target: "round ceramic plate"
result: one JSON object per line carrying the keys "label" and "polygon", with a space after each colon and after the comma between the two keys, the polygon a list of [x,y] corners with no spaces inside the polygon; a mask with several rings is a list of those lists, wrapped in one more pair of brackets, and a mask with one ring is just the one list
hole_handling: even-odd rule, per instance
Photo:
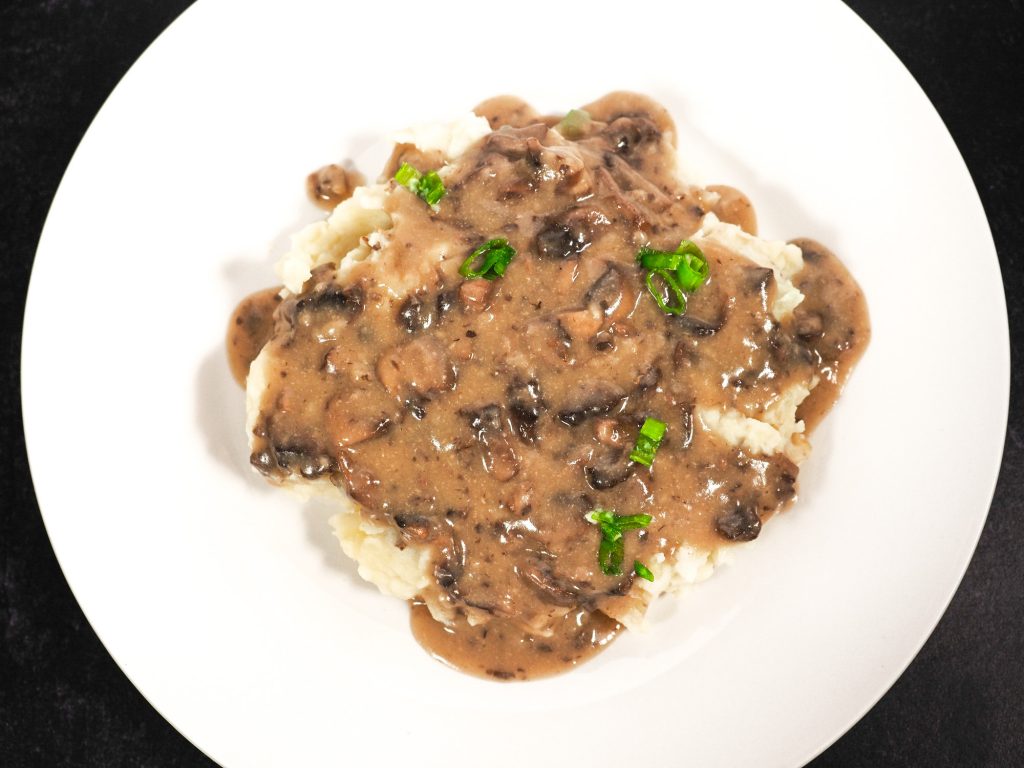
{"label": "round ceramic plate", "polygon": [[[66,173],[39,244],[26,315],[23,366],[24,417],[35,487],[52,543],[75,595],[110,653],[152,704],[192,742],[225,766],[331,765],[369,761],[426,765],[610,764],[628,758],[631,765],[797,766],[813,757],[859,718],[900,674],[934,627],[963,574],[985,519],[1000,459],[1008,402],[1008,335],[1002,287],[992,240],[971,179],[939,117],[901,64],[856,16],[837,2],[631,4],[613,10],[529,0],[509,6],[317,2],[266,4],[204,0],[173,24],[127,75],[99,114]],[[270,488],[248,468],[241,393],[229,376],[222,345],[227,319],[237,299],[274,281],[272,266],[293,230],[322,215],[303,198],[304,175],[324,163],[352,157],[373,177],[382,161],[378,139],[413,122],[452,118],[493,93],[516,93],[545,111],[565,110],[614,89],[639,90],[662,100],[677,119],[685,165],[705,181],[733,184],[751,195],[767,238],[813,237],[835,248],[859,280],[870,304],[874,338],[837,408],[813,438],[815,451],[801,475],[801,500],[714,578],[676,601],[661,601],[649,633],[624,637],[602,656],[566,676],[525,684],[498,684],[462,675],[429,658],[411,638],[406,606],[362,583],[330,537],[327,509]]]}

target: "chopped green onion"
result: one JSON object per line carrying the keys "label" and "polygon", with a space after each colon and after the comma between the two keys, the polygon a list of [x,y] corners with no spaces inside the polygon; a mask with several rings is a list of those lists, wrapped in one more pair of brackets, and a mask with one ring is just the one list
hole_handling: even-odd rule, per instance
{"label": "chopped green onion", "polygon": [[403,162],[395,174],[394,178],[399,184],[408,188],[415,193],[415,186],[418,182],[420,178],[420,174],[413,166],[408,163]]}
{"label": "chopped green onion", "polygon": [[432,206],[437,204],[446,193],[445,185],[436,171],[430,171],[422,177],[418,185],[417,194],[426,202]]}
{"label": "chopped green onion", "polygon": [[650,524],[652,517],[644,514],[630,515],[618,515],[606,510],[596,509],[584,515],[587,521],[597,525],[601,531],[602,537],[598,553],[598,562],[602,572],[608,575],[622,575],[621,567],[624,556],[624,531],[640,529]]}
{"label": "chopped green onion", "polygon": [[554,128],[567,139],[574,140],[582,137],[591,121],[591,116],[587,111],[580,109],[571,109]]}
{"label": "chopped green onion", "polygon": [[430,171],[422,175],[418,170],[408,163],[403,163],[396,172],[394,178],[396,182],[405,187],[422,199],[429,205],[435,206],[446,193],[444,184],[437,171]]}
{"label": "chopped green onion", "polygon": [[634,573],[641,578],[651,582],[654,582],[654,576],[649,568],[638,560],[634,560]]}
{"label": "chopped green onion", "polygon": [[[687,308],[684,292],[691,293],[697,290],[708,277],[709,269],[707,260],[698,246],[690,240],[684,240],[674,252],[661,251],[645,246],[641,247],[635,259],[647,272],[645,280],[648,289],[659,308],[666,314],[683,314]],[[654,277],[659,277],[667,287],[669,299],[675,299],[672,303],[666,302],[662,291],[654,286]]]}
{"label": "chopped green onion", "polygon": [[[504,275],[508,265],[516,255],[516,251],[505,238],[496,238],[488,241],[474,250],[459,268],[459,273],[464,277],[471,279],[482,277],[489,280],[493,280]],[[483,259],[480,268],[475,270],[472,268],[478,259]]]}
{"label": "chopped green onion", "polygon": [[643,246],[638,252],[636,259],[642,267],[649,270],[664,269],[673,270],[677,269],[683,258],[678,254],[655,250],[647,246]]}
{"label": "chopped green onion", "polygon": [[[647,272],[646,279],[646,286],[659,308],[666,314],[682,315],[686,309],[686,300],[682,289],[673,273],[666,269],[656,269]],[[673,304],[668,304],[659,289],[654,286],[654,279],[657,275],[668,288],[669,298],[675,300]]]}
{"label": "chopped green onion", "polygon": [[599,547],[599,564],[603,573],[613,576],[622,575],[621,566],[624,556],[624,541],[621,537],[614,540],[603,538]]}
{"label": "chopped green onion", "polygon": [[650,467],[666,431],[666,424],[659,420],[646,417],[637,439],[636,446],[629,456],[630,460]]}
{"label": "chopped green onion", "polygon": [[708,263],[701,250],[692,241],[684,240],[676,251],[681,258],[681,262],[677,268],[677,276],[682,289],[691,293],[697,290],[707,278],[709,273]]}

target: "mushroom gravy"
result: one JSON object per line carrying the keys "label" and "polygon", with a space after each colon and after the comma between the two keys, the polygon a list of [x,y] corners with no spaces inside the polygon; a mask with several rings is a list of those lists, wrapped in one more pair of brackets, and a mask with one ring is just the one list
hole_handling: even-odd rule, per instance
{"label": "mushroom gravy", "polygon": [[[266,384],[250,437],[252,466],[273,481],[328,481],[356,501],[365,519],[393,529],[398,547],[429,552],[433,575],[412,609],[415,636],[435,655],[466,671],[501,680],[540,677],[570,668],[607,645],[619,629],[616,620],[645,609],[654,593],[641,587],[633,562],[666,569],[685,548],[712,551],[730,542],[755,539],[765,521],[795,499],[799,465],[787,452],[762,453],[734,444],[702,422],[698,410],[716,407],[757,419],[797,385],[813,390],[796,413],[811,428],[828,412],[871,336],[863,294],[839,260],[816,242],[798,241],[805,264],[792,280],[805,299],[781,320],[771,313],[778,290],[776,274],[716,242],[701,243],[710,272],[681,315],[663,314],[649,293],[635,255],[643,244],[669,251],[698,232],[707,213],[757,234],[751,201],[732,187],[690,187],[675,176],[675,127],[664,108],[642,95],[615,92],[583,108],[573,121],[540,116],[521,100],[500,96],[476,108],[493,130],[442,169],[447,193],[435,208],[390,181],[383,207],[393,224],[373,246],[374,257],[352,264],[321,263],[298,293],[267,291],[244,300],[231,322],[228,351],[237,377],[259,353]],[[625,532],[622,574],[608,576],[598,565],[601,531],[584,516],[596,509],[652,516],[649,525]],[[458,268],[479,245],[500,236],[517,250],[504,275],[496,280],[463,278]],[[668,426],[651,467],[629,460],[640,426],[650,416]],[[442,155],[399,144],[384,172],[389,179],[404,161],[424,171],[441,168]],[[382,264],[401,265],[408,291],[397,291],[382,272]]]}

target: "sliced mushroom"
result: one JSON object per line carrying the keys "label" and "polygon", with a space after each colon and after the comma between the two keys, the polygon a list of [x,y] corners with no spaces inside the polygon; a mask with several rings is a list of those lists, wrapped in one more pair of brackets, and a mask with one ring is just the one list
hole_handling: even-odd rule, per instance
{"label": "sliced mushroom", "polygon": [[447,592],[452,599],[459,600],[461,596],[458,582],[464,573],[467,557],[467,551],[465,542],[454,534],[453,530],[445,538],[445,543],[441,548],[440,558],[434,567],[434,577],[440,587]]}
{"label": "sliced mushroom", "polygon": [[316,285],[312,292],[302,295],[297,301],[295,308],[296,313],[324,311],[339,312],[354,314],[360,312],[363,306],[363,293],[358,287],[350,288],[343,287],[333,282],[327,282]]}
{"label": "sliced mushroom", "polygon": [[250,463],[263,474],[270,477],[279,477],[290,474],[299,474],[308,479],[313,479],[334,471],[336,467],[332,459],[311,443],[284,442],[276,444],[266,444],[250,456]]}
{"label": "sliced mushroom", "polygon": [[567,578],[557,576],[554,571],[553,565],[549,560],[537,557],[532,557],[518,567],[519,574],[527,584],[533,588],[541,599],[550,604],[565,608],[573,608],[579,604],[581,595],[584,590],[581,585]]}
{"label": "sliced mushroom", "polygon": [[325,210],[332,210],[339,204],[350,197],[357,186],[365,183],[365,179],[361,174],[354,170],[347,169],[340,165],[331,164],[322,167],[307,177],[307,194],[314,203]]}
{"label": "sliced mushroom", "polygon": [[594,423],[594,429],[595,437],[599,443],[610,448],[621,448],[627,445],[631,431],[620,419],[612,418],[599,418]]}
{"label": "sliced mushroom", "polygon": [[542,257],[553,259],[563,259],[580,254],[590,247],[595,227],[595,213],[587,208],[577,207],[548,218],[536,236],[534,243],[535,250]]}
{"label": "sliced mushroom", "polygon": [[479,408],[475,410],[463,410],[460,413],[467,418],[471,427],[478,435],[482,431],[487,430],[498,432],[502,430],[501,410],[499,405],[493,403]]}
{"label": "sliced mushroom", "polygon": [[627,91],[618,91],[610,93],[583,107],[593,119],[611,124],[616,118],[624,116],[641,116],[652,122],[660,132],[675,134],[675,124],[669,112],[660,104],[646,95]]}
{"label": "sliced mushroom", "polygon": [[409,296],[400,306],[397,315],[397,320],[400,326],[411,333],[428,329],[435,323],[434,310],[418,296],[414,294]]}
{"label": "sliced mushroom", "polygon": [[539,382],[534,378],[528,381],[514,380],[507,388],[509,417],[511,428],[523,441],[531,443],[536,440],[536,428],[541,414],[545,407],[541,394]]}
{"label": "sliced mushroom", "polygon": [[680,449],[688,449],[692,443],[694,432],[694,426],[693,405],[687,405],[682,409],[681,426],[681,432],[677,441]]}
{"label": "sliced mushroom", "polygon": [[657,142],[661,137],[661,133],[653,121],[643,116],[623,116],[615,119],[607,126],[603,132],[604,137],[616,152],[626,157],[633,155],[646,146]]}
{"label": "sliced mushroom", "polygon": [[437,316],[439,322],[445,318],[455,306],[458,294],[455,289],[448,288],[439,292],[436,298],[435,307]]}
{"label": "sliced mushroom", "polygon": [[330,400],[326,407],[322,426],[330,442],[334,445],[341,447],[351,446],[365,441],[385,432],[396,419],[394,404],[378,386],[371,385],[355,386]]}
{"label": "sliced mushroom", "polygon": [[469,311],[478,312],[487,308],[494,291],[494,282],[484,279],[465,280],[459,287],[458,292],[460,303]]}
{"label": "sliced mushroom", "polygon": [[538,113],[526,102],[518,97],[505,95],[491,98],[480,103],[472,110],[475,114],[488,120],[492,130],[496,130],[503,126],[522,127],[537,123],[539,119]]}
{"label": "sliced mushroom", "polygon": [[343,453],[340,458],[340,465],[339,470],[331,475],[331,480],[333,484],[348,494],[355,501],[367,509],[379,509],[382,505],[382,490],[380,481],[375,474],[356,463],[350,456]]}
{"label": "sliced mushroom", "polygon": [[444,348],[434,336],[423,336],[388,351],[379,358],[376,368],[377,377],[389,393],[403,400],[414,394],[426,395],[452,389],[456,381],[455,371]]}
{"label": "sliced mushroom", "polygon": [[589,486],[595,490],[606,490],[620,484],[629,478],[633,472],[634,466],[622,448],[610,448],[602,447],[595,450],[593,455],[589,462],[584,465],[584,476]]}
{"label": "sliced mushroom", "polygon": [[489,134],[484,140],[484,152],[495,153],[511,160],[519,160],[528,159],[532,165],[539,165],[539,156],[541,149],[541,141],[548,133],[548,127],[542,123],[533,123],[522,127],[503,127]]}
{"label": "sliced mushroom", "polygon": [[496,404],[491,404],[475,411],[463,412],[469,419],[470,425],[475,432],[476,438],[481,448],[481,456],[484,469],[502,483],[511,480],[519,471],[519,459],[503,431],[503,425],[500,407]]}
{"label": "sliced mushroom", "polygon": [[761,521],[754,506],[738,504],[733,510],[723,513],[716,519],[715,526],[717,533],[730,541],[750,541],[757,538],[761,529]]}
{"label": "sliced mushroom", "polygon": [[480,434],[480,442],[484,450],[483,453],[484,469],[500,482],[506,482],[512,479],[519,471],[519,459],[510,443],[502,433],[488,430],[483,430]]}
{"label": "sliced mushroom", "polygon": [[565,408],[558,413],[558,419],[566,425],[575,426],[581,423],[591,416],[608,412],[621,403],[624,397],[624,393],[601,382],[594,382],[590,390],[582,393],[576,403],[569,407]]}
{"label": "sliced mushroom", "polygon": [[583,343],[595,336],[602,327],[604,319],[599,307],[593,306],[575,310],[564,311],[557,314],[557,321],[566,334],[570,337],[573,343]]}
{"label": "sliced mushroom", "polygon": [[433,520],[427,516],[409,513],[398,513],[393,515],[393,520],[406,540],[422,544],[435,536],[435,529]]}
{"label": "sliced mushroom", "polygon": [[632,311],[635,305],[637,296],[633,281],[628,280],[621,269],[615,266],[610,266],[588,290],[585,296],[585,301],[591,305],[596,305],[609,322],[614,322],[628,316]]}

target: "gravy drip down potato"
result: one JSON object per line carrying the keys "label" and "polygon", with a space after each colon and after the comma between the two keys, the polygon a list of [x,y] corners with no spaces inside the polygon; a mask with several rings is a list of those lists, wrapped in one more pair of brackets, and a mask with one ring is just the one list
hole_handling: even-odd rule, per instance
{"label": "gravy drip down potato", "polygon": [[[298,233],[279,269],[284,288],[255,295],[237,309],[228,342],[237,373],[246,382],[251,463],[269,481],[337,498],[340,511],[331,524],[362,575],[390,594],[412,601],[414,631],[432,653],[465,670],[496,679],[527,679],[566,670],[606,645],[622,626],[637,627],[654,597],[706,577],[734,543],[754,540],[766,522],[796,498],[799,467],[809,453],[806,431],[826,414],[870,337],[864,296],[846,269],[825,247],[807,240],[789,243],[760,239],[752,203],[734,188],[692,186],[677,177],[675,125],[663,106],[635,93],[612,93],[565,116],[545,117],[511,96],[489,100],[453,126],[415,129],[402,134],[379,183],[358,187],[323,220]],[[697,286],[676,294],[637,254],[700,253],[695,269],[707,271]]]}

